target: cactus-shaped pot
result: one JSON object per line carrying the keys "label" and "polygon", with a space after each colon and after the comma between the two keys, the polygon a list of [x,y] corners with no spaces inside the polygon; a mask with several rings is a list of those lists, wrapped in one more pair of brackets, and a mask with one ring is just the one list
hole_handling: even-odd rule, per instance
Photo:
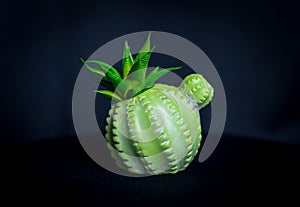
{"label": "cactus-shaped pot", "polygon": [[180,67],[174,67],[163,69],[156,68],[146,76],[146,72],[151,54],[154,48],[150,48],[150,34],[147,41],[133,60],[130,49],[126,41],[124,50],[122,75],[113,67],[103,62],[96,60],[92,60],[82,61],[89,70],[102,76],[101,85],[107,88],[107,90],[96,90],[98,92],[114,100],[107,118],[106,135],[106,140],[114,158],[119,166],[133,173],[142,174],[154,174],[152,175],[171,173],[173,174],[183,170],[189,165],[197,153],[201,142],[201,128],[199,110],[210,102],[213,96],[213,88],[201,74],[193,74],[186,76],[178,88],[176,87],[164,84],[155,84],[155,81],[172,70],[180,69]]}

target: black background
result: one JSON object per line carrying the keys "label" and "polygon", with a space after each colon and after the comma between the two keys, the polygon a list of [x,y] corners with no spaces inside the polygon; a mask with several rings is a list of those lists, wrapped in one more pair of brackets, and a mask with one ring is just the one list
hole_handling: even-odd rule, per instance
{"label": "black background", "polygon": [[[2,59],[1,70],[1,148],[4,177],[7,194],[5,202],[37,202],[38,197],[47,202],[58,203],[58,200],[77,204],[94,204],[106,201],[129,203],[177,204],[197,199],[199,204],[214,205],[225,203],[243,205],[248,203],[257,204],[261,198],[267,205],[278,201],[289,202],[295,198],[289,188],[298,181],[296,166],[299,162],[299,86],[299,8],[297,1],[251,1],[247,2],[219,1],[144,1],[129,2],[125,1],[34,1],[11,1],[1,2],[1,55]],[[188,39],[200,47],[211,59],[218,71],[225,87],[228,107],[227,120],[223,138],[214,155],[202,164],[194,162],[188,170],[175,176],[162,176],[139,179],[121,177],[105,171],[90,160],[78,143],[72,122],[71,105],[73,88],[77,75],[81,68],[79,57],[87,58],[102,45],[115,38],[129,33],[148,30],[170,32]],[[209,108],[203,111],[203,124],[209,120]],[[29,191],[28,186],[33,186],[34,190]],[[243,199],[242,203],[238,203],[237,199]]]}

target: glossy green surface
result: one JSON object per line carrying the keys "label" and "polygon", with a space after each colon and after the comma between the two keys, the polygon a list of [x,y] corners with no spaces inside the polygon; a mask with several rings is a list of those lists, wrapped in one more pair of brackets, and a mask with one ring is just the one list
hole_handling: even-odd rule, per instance
{"label": "glossy green surface", "polygon": [[[157,67],[146,76],[150,58],[155,46],[151,48],[150,43],[150,33],[148,38],[138,54],[133,58],[130,51],[130,46],[125,42],[122,64],[122,75],[112,66],[104,62],[97,60],[81,60],[88,70],[101,76],[100,85],[104,86],[107,90],[96,90],[95,92],[99,93],[116,101],[112,106],[107,119],[106,133],[106,137],[113,156],[119,166],[134,173],[143,174],[155,174],[176,173],[186,168],[196,155],[200,145],[201,139],[201,128],[199,112],[198,110],[205,106],[211,101],[213,94],[213,88],[202,75],[196,74],[192,74],[186,77],[179,87],[175,87],[162,84],[154,84],[158,79],[171,71],[180,69],[182,67],[171,67],[163,69]],[[89,65],[93,63],[96,67]]]}
{"label": "glossy green surface", "polygon": [[203,106],[211,100],[213,93],[213,89],[202,76],[193,74],[187,77],[179,88],[162,84],[157,84],[152,88],[133,98],[114,104],[110,110],[106,128],[107,132],[106,137],[109,146],[112,151],[112,155],[116,160],[118,165],[134,173],[145,174],[153,174],[176,173],[186,168],[193,159],[199,149],[201,140],[201,128],[199,112],[199,106]]}

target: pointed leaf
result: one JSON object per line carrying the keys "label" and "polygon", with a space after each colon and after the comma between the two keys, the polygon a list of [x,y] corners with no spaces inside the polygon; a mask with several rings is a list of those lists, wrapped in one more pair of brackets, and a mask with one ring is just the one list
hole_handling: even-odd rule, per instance
{"label": "pointed leaf", "polygon": [[106,73],[107,78],[111,81],[113,87],[115,88],[123,81],[122,78],[121,78],[112,72],[113,71],[108,70]]}
{"label": "pointed leaf", "polygon": [[95,90],[95,92],[105,95],[105,96],[118,101],[122,101],[121,97],[115,93],[111,91],[105,90]]}
{"label": "pointed leaf", "polygon": [[154,46],[151,51],[146,53],[141,54],[139,58],[134,64],[131,69],[129,73],[130,74],[126,79],[130,85],[136,87],[142,83],[145,79],[148,66],[148,63],[152,53]]}
{"label": "pointed leaf", "polygon": [[137,94],[141,91],[147,88],[151,88],[157,80],[163,76],[164,75],[173,70],[177,70],[181,68],[182,67],[174,67],[163,69],[159,71],[158,72],[159,67],[156,67],[148,76],[146,79],[139,88]]}
{"label": "pointed leaf", "polygon": [[[105,75],[109,81],[110,81],[113,88],[116,89],[121,82],[124,82],[122,78],[121,78],[119,73],[111,66],[103,62],[95,60],[89,60],[85,62],[92,63],[98,64],[104,71],[105,73]],[[118,88],[118,90],[121,94],[125,93],[129,90],[128,87],[129,87],[128,84],[122,84],[122,86]]]}
{"label": "pointed leaf", "polygon": [[117,92],[123,96],[125,97],[127,93],[131,88],[129,84],[120,77],[116,75],[111,71],[109,69],[106,74],[108,78],[112,83],[112,85],[116,91]]}
{"label": "pointed leaf", "polygon": [[87,64],[86,61],[85,62],[83,58],[80,58],[81,62],[85,65],[86,68],[90,70],[90,71],[99,75],[103,77],[105,77],[105,73],[102,71],[98,69],[92,67]]}
{"label": "pointed leaf", "polygon": [[114,89],[112,85],[111,81],[110,81],[105,78],[101,79],[101,81],[93,77],[90,77],[91,80],[96,82],[103,86],[111,91],[114,91]]}
{"label": "pointed leaf", "polygon": [[152,53],[155,48],[155,45],[150,51],[143,53],[139,53],[139,54],[135,61],[133,66],[132,67],[130,71],[131,72],[129,73],[134,72],[141,69],[146,69],[148,68],[148,64]]}
{"label": "pointed leaf", "polygon": [[125,42],[124,51],[122,64],[123,68],[123,78],[126,78],[131,68],[134,63],[130,50],[130,46],[128,45],[127,41]]}
{"label": "pointed leaf", "polygon": [[137,59],[139,59],[139,55],[143,53],[146,53],[150,51],[150,43],[151,33],[149,33],[149,34],[146,41],[141,49],[138,54],[136,58]]}
{"label": "pointed leaf", "polygon": [[138,88],[143,82],[145,78],[146,73],[146,69],[142,69],[138,70],[129,74],[126,78],[125,81],[129,84],[131,88]]}
{"label": "pointed leaf", "polygon": [[[118,72],[111,66],[103,62],[94,60],[87,60],[89,61],[85,61],[85,63],[87,67],[89,69],[93,72],[99,74],[105,73],[104,74],[104,76],[111,82],[111,86],[113,87],[114,90],[119,84],[119,83],[123,81]],[[91,67],[87,64],[86,63],[94,63],[99,65],[104,71],[104,72],[97,69],[95,69]],[[109,88],[108,86],[107,88]]]}
{"label": "pointed leaf", "polygon": [[108,89],[112,91],[114,91],[114,87],[112,86],[112,82],[106,79],[102,79],[100,82],[100,86],[101,85]]}
{"label": "pointed leaf", "polygon": [[[134,61],[134,63],[129,73],[130,73],[134,72],[138,70],[147,69],[149,60],[151,56],[151,54],[155,47],[154,46],[151,50],[150,46],[150,42],[151,34],[150,32],[146,41],[141,49],[137,55]],[[146,70],[143,70],[145,71],[139,73],[139,76],[135,75],[137,80],[133,80],[136,82],[137,81],[143,82],[145,78],[146,74]]]}
{"label": "pointed leaf", "polygon": [[94,63],[100,66],[101,68],[104,72],[105,73],[107,73],[107,71],[111,71],[112,72],[116,75],[120,77],[121,77],[118,71],[112,66],[104,62],[96,60],[88,60],[85,62],[90,63]]}

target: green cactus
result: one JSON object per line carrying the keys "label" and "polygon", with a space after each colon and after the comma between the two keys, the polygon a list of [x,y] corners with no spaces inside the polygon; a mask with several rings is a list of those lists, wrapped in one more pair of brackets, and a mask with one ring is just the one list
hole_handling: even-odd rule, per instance
{"label": "green cactus", "polygon": [[[90,71],[99,75],[102,77],[100,84],[108,89],[95,91],[114,100],[107,119],[106,136],[105,136],[112,154],[119,166],[133,173],[144,174],[154,174],[152,175],[171,173],[173,174],[183,170],[189,165],[197,153],[200,146],[201,138],[201,131],[200,118],[198,110],[208,104],[211,100],[213,96],[213,88],[201,74],[192,74],[186,77],[178,88],[176,87],[163,84],[155,84],[155,81],[172,70],[180,69],[182,67],[173,67],[160,70],[156,68],[146,77],[146,72],[151,54],[154,48],[150,48],[150,33],[147,40],[134,60],[131,54],[129,45],[125,41],[122,75],[113,67],[103,62],[96,60],[89,60],[85,61],[81,59],[83,63]],[[93,68],[91,64],[98,66]]]}

